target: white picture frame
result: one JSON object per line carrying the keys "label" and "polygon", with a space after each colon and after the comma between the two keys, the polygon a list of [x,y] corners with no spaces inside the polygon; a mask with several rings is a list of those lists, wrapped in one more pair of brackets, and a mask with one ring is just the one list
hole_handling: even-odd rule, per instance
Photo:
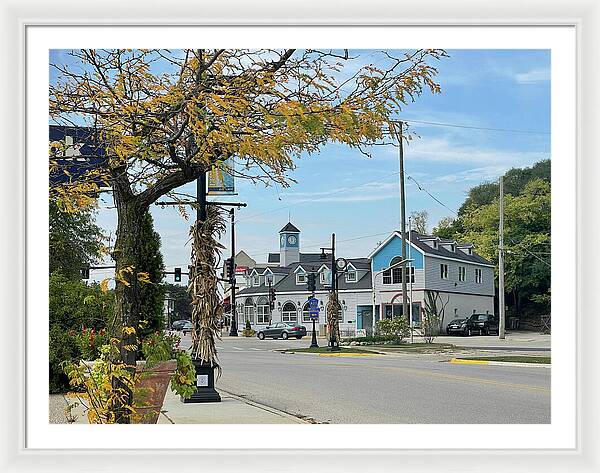
{"label": "white picture frame", "polygon": [[[159,5],[138,1],[125,4],[115,0],[83,4],[37,0],[5,0],[0,7],[1,32],[0,92],[3,105],[0,126],[3,148],[1,181],[3,226],[1,233],[3,329],[0,333],[0,361],[5,382],[0,390],[0,470],[9,472],[36,471],[160,471],[189,468],[211,471],[371,471],[403,469],[422,472],[431,471],[591,472],[600,471],[600,409],[597,402],[600,397],[597,364],[600,360],[595,341],[600,325],[594,310],[595,296],[600,280],[596,268],[599,263],[600,222],[596,208],[600,198],[598,157],[600,153],[600,93],[596,87],[600,80],[600,6],[596,0],[559,0],[527,2],[481,2],[433,0],[403,4],[380,1],[362,2],[351,0],[342,3],[276,2],[272,1],[252,2],[234,1],[198,3],[187,0],[176,0]],[[25,427],[27,419],[25,377],[27,324],[40,322],[25,316],[27,292],[35,291],[35,287],[26,287],[26,264],[30,263],[25,245],[27,231],[25,211],[26,183],[25,99],[27,27],[75,25],[90,27],[105,25],[168,25],[172,26],[199,25],[319,25],[334,27],[349,25],[393,26],[480,26],[492,28],[503,25],[573,27],[576,32],[577,82],[576,99],[577,113],[577,212],[573,243],[569,256],[576,259],[576,320],[577,358],[576,391],[577,440],[574,449],[446,450],[390,449],[348,450],[341,447],[335,450],[243,449],[238,445],[231,449],[142,450],[72,449],[27,449]],[[40,282],[45,285],[45,274],[40,274]]]}

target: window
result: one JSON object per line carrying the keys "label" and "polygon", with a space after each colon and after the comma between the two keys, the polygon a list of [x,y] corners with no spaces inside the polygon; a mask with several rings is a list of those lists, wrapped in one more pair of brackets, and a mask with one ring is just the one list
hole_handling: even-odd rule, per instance
{"label": "window", "polygon": [[247,298],[245,301],[244,306],[244,322],[249,321],[251,322],[249,323],[254,323],[254,306],[253,302],[251,298]]}
{"label": "window", "polygon": [[475,281],[477,284],[481,284],[482,282],[482,270],[480,269],[475,269]]}
{"label": "window", "polygon": [[448,279],[448,265],[446,264],[440,264],[440,275],[441,279]]}
{"label": "window", "polygon": [[463,266],[459,266],[458,269],[458,278],[459,282],[465,282],[466,276],[466,268]]}
{"label": "window", "polygon": [[[409,270],[408,272],[407,270],[407,282],[409,282],[414,283],[415,279],[415,269],[412,265]],[[409,272],[410,274],[410,279],[408,276]]]}
{"label": "window", "polygon": [[297,285],[306,284],[306,274],[304,273],[297,273],[296,276],[296,283]]}
{"label": "window", "polygon": [[253,276],[252,281],[252,285],[255,286],[259,286],[260,284],[260,276]]}
{"label": "window", "polygon": [[307,301],[304,305],[302,312],[302,321],[305,322],[309,322],[311,321],[309,311],[309,304]]}
{"label": "window", "polygon": [[438,244],[437,240],[433,240],[433,248],[436,249],[438,248]]}
{"label": "window", "polygon": [[471,247],[470,246],[467,250],[467,253],[470,255],[474,254],[473,253],[473,251]]}
{"label": "window", "polygon": [[274,276],[269,274],[270,275],[266,275],[265,280],[265,284],[267,285],[271,284],[272,285],[274,281]]}
{"label": "window", "polygon": [[266,297],[262,297],[258,300],[257,311],[257,324],[268,324],[270,319],[270,310],[268,300]]}
{"label": "window", "polygon": [[297,320],[297,315],[296,306],[291,302],[286,302],[283,307],[282,312],[282,321],[285,322],[296,322]]}
{"label": "window", "polygon": [[391,284],[392,281],[391,270],[387,270],[383,272],[383,284]]}
{"label": "window", "polygon": [[451,244],[450,247],[450,251],[455,252],[456,248],[454,244]]}
{"label": "window", "polygon": [[330,272],[327,268],[319,273],[319,280],[322,285],[330,284]]}
{"label": "window", "polygon": [[357,278],[357,274],[356,271],[350,271],[346,273],[346,282],[356,282]]}

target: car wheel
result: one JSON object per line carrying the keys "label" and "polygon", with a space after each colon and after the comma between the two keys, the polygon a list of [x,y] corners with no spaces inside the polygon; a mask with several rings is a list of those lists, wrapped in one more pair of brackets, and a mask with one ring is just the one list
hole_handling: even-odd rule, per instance
{"label": "car wheel", "polygon": [[259,332],[257,336],[259,340],[264,340],[265,336],[266,335],[262,332]]}
{"label": "car wheel", "polygon": [[283,340],[287,340],[288,338],[288,334],[287,332],[283,332],[281,336],[281,337]]}

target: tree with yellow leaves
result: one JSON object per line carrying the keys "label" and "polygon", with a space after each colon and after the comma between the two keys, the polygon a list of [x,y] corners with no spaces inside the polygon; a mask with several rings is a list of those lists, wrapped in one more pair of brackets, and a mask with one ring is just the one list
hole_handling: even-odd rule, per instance
{"label": "tree with yellow leaves", "polygon": [[[73,50],[71,64],[51,64],[58,76],[50,87],[50,119],[55,124],[93,127],[107,155],[108,167],[92,171],[109,180],[118,216],[117,237],[112,256],[117,266],[115,316],[124,326],[138,327],[140,300],[138,278],[127,269],[139,267],[141,223],[149,206],[165,195],[173,196],[177,188],[196,179],[200,174],[216,168],[253,181],[287,186],[291,180],[289,174],[300,155],[316,153],[328,142],[344,144],[367,153],[366,146],[380,142],[398,112],[427,89],[435,93],[440,91],[433,63],[446,55],[443,50],[418,50],[405,52],[369,51],[374,64],[365,64],[358,51],[356,56],[347,50],[234,50],[213,49],[209,50]],[[71,209],[92,204],[97,190],[92,178],[54,185],[51,191],[65,209]],[[121,333],[123,346],[131,344],[133,336]],[[123,360],[132,363],[134,354],[123,351]],[[232,159],[237,163],[237,167],[226,167]]]}

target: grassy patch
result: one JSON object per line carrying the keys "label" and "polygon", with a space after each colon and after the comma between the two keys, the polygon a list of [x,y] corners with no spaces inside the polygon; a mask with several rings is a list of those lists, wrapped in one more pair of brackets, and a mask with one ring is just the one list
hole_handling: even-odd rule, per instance
{"label": "grassy patch", "polygon": [[489,361],[508,362],[528,363],[539,364],[551,364],[551,357],[547,356],[520,356],[516,355],[514,356],[503,356],[481,357],[461,357],[456,359],[471,360]]}
{"label": "grassy patch", "polygon": [[303,348],[295,349],[297,348],[283,350],[284,352],[293,353],[360,353],[371,354],[376,352],[374,350],[362,349],[351,347],[341,347],[341,350],[338,352],[333,352],[329,351],[327,346],[321,346],[317,348]]}
{"label": "grassy patch", "polygon": [[419,353],[436,352],[448,350],[459,350],[454,344],[434,343],[429,344],[423,343],[412,343],[414,344],[386,345],[377,346],[377,349],[383,351],[406,352],[415,353]]}

